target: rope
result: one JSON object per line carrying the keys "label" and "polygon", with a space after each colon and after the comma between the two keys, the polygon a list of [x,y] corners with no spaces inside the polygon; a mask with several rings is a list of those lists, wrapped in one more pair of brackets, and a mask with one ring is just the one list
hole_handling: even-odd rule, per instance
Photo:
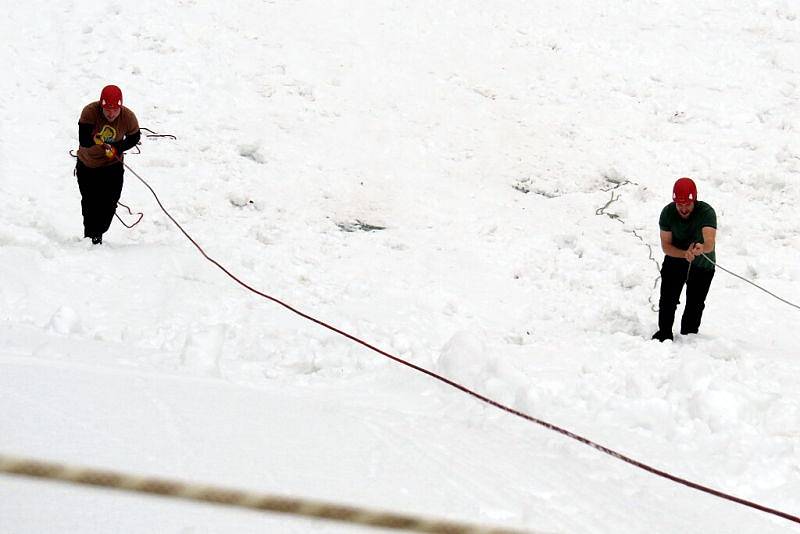
{"label": "rope", "polygon": [[[143,212],[137,212],[138,218],[133,224],[129,225],[125,223],[125,222],[115,211],[115,215],[120,222],[126,227],[130,229],[137,225],[141,221],[143,217]],[[135,215],[128,206],[120,202],[117,202],[118,205],[123,207],[127,210],[130,215]]]}
{"label": "rope", "polygon": [[173,480],[149,478],[111,471],[90,469],[0,455],[0,473],[61,481],[90,486],[95,486],[182,499],[285,514],[389,529],[441,534],[518,534],[522,531],[482,527],[456,522],[429,519],[303,499],[253,493],[217,487],[196,485]]}
{"label": "rope", "polygon": [[702,256],[704,257],[716,267],[752,285],[768,294],[773,297],[795,308],[800,309],[800,306],[789,301],[775,294],[755,283],[721,266],[710,259],[707,255],[703,253]]}
{"label": "rope", "polygon": [[800,523],[800,517],[755,503],[685,479],[648,465],[558,426],[534,417],[487,397],[443,376],[393,355],[357,337],[296,309],[283,301],[262,292],[250,286],[231,273],[216,260],[208,256],[202,248],[183,228],[164,207],[153,188],[127,164],[123,163],[128,170],[135,176],[150,190],[159,206],[165,214],[208,261],[216,266],[237,283],[252,292],[283,307],[291,312],[324,328],[336,333],[385,357],[430,377],[496,408],[580,442],[608,455],[655,475],[711,495],[798,523]]}
{"label": "rope", "polygon": [[147,138],[165,138],[174,140],[178,140],[176,136],[171,134],[161,134],[150,129],[144,127],[140,127],[140,130],[150,132],[149,134],[145,134]]}
{"label": "rope", "polygon": [[[623,231],[634,235],[648,250],[649,260],[654,263],[658,274],[654,279],[652,288],[648,298],[652,311],[658,313],[659,309],[653,299],[654,292],[661,277],[661,268],[653,253],[653,248],[635,229],[631,230],[623,227]],[[621,197],[621,193],[615,197],[613,190],[628,184],[639,185],[634,182],[626,181],[615,186],[609,189],[604,189],[605,192],[611,191],[611,199],[603,206],[597,209],[595,215],[605,215],[611,219],[620,222],[624,226],[628,223],[615,213],[607,213],[605,210],[613,203],[617,201]]]}
{"label": "rope", "polygon": [[[145,127],[139,127],[140,131],[150,132],[149,134],[145,134],[145,137],[152,139],[164,139],[177,140],[176,136],[172,134],[161,134],[150,129]],[[142,154],[139,146],[142,143],[140,142],[135,146],[131,148],[136,151],[132,154]],[[71,149],[67,152],[69,152],[70,156],[77,159],[77,153]]]}

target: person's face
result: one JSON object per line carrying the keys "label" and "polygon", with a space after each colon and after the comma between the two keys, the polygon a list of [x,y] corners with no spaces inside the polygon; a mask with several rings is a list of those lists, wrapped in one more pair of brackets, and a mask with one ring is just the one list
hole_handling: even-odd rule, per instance
{"label": "person's face", "polygon": [[679,214],[682,218],[687,219],[691,214],[695,206],[694,200],[687,203],[676,202],[676,208]]}
{"label": "person's face", "polygon": [[105,117],[108,121],[113,121],[119,116],[121,109],[122,108],[103,108],[103,113]]}

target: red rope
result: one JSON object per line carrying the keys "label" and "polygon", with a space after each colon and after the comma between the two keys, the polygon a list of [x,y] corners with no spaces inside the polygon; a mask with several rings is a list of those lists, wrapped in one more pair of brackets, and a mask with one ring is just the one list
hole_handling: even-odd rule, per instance
{"label": "red rope", "polygon": [[159,206],[165,214],[208,261],[215,265],[238,284],[250,291],[283,307],[295,314],[349,339],[379,354],[446,384],[483,402],[528,421],[539,425],[573,439],[624,462],[661,477],[705,493],[770,514],[795,522],[800,524],[800,517],[725,493],[720,491],[685,479],[648,465],[558,426],[531,416],[487,397],[445,377],[386,352],[361,339],[298,310],[286,303],[254,288],[239,279],[217,261],[206,254],[202,248],[183,228],[166,209],[151,186],[126,164],[122,164],[150,190]]}
{"label": "red rope", "polygon": [[[143,217],[143,212],[137,212],[138,218],[133,224],[129,225],[115,212],[115,215],[120,222],[126,227],[130,229],[137,225],[141,221]],[[123,207],[127,210],[130,215],[135,215],[128,206],[120,202],[117,202],[118,205]]]}

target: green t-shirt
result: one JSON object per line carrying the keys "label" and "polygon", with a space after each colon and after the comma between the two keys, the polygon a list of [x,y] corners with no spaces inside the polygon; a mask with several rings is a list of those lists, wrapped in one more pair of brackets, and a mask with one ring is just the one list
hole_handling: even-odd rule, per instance
{"label": "green t-shirt", "polygon": [[[659,220],[659,226],[662,231],[672,231],[672,244],[679,249],[687,250],[692,243],[704,243],[702,228],[707,227],[717,228],[717,220],[715,211],[710,205],[702,201],[697,201],[691,214],[687,219],[683,219],[678,212],[674,202],[663,207]],[[706,269],[714,269],[714,265],[703,256],[699,256],[692,262],[693,266]],[[715,251],[706,254],[712,261],[716,263]]]}

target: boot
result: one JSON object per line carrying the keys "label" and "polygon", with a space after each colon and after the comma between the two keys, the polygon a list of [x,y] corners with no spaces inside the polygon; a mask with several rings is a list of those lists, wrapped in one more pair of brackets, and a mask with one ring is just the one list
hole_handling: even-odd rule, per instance
{"label": "boot", "polygon": [[668,340],[672,341],[673,340],[673,336],[672,332],[663,332],[659,330],[655,333],[653,335],[651,339],[656,340],[660,342],[665,342],[663,341]]}

